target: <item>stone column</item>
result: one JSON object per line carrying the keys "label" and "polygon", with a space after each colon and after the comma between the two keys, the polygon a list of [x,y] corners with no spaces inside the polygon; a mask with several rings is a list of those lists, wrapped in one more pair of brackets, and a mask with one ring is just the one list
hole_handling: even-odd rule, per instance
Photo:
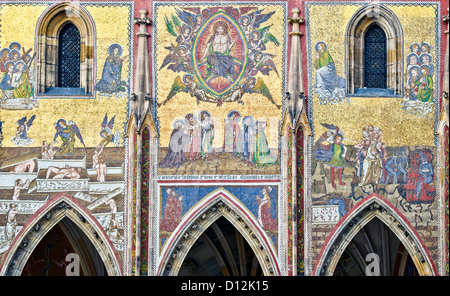
{"label": "stone column", "polygon": [[292,240],[292,258],[288,258],[288,266],[292,266],[292,275],[296,276],[297,266],[297,234],[298,236],[297,223],[298,219],[297,214],[297,186],[297,148],[296,150],[297,137],[296,133],[300,114],[303,109],[303,101],[304,93],[302,69],[302,56],[300,38],[302,34],[299,29],[300,28],[300,24],[304,22],[303,18],[299,17],[300,11],[297,7],[292,10],[292,17],[287,18],[288,23],[292,24],[292,30],[289,34],[291,38],[290,59],[288,77],[288,89],[285,114],[290,116],[292,131],[292,166],[286,169],[291,170],[292,182],[292,195],[287,197],[292,201],[292,221],[288,221],[288,223],[292,223],[292,238],[288,238]]}
{"label": "stone column", "polygon": [[138,53],[136,65],[135,75],[134,92],[131,96],[133,112],[132,111],[136,124],[137,141],[136,156],[137,160],[136,173],[136,196],[133,198],[136,198],[136,243],[135,268],[135,275],[140,276],[141,250],[141,223],[142,219],[141,215],[142,185],[142,137],[141,130],[142,124],[147,113],[150,109],[150,77],[148,45],[148,39],[150,35],[147,31],[147,25],[151,25],[151,20],[145,16],[149,13],[146,9],[139,10],[140,18],[134,18],[134,23],[140,25],[140,31],[136,34],[139,38],[138,43]]}

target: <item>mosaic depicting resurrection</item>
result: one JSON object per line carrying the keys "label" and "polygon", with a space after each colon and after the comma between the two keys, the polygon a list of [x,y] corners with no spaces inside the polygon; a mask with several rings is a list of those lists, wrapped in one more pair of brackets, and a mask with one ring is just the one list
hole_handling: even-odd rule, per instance
{"label": "mosaic depicting resurrection", "polygon": [[[284,13],[284,5],[270,5],[264,2],[255,6],[209,6],[192,4],[188,6],[177,3],[170,5],[159,3],[155,4],[156,31],[154,40],[155,44],[157,81],[156,90],[158,101],[158,114],[161,137],[158,167],[158,173],[162,175],[197,174],[219,175],[224,174],[279,174],[278,127],[282,112],[281,108],[284,85],[285,67],[283,60],[285,48],[285,27],[278,22]],[[171,83],[163,83],[159,81],[174,81]]]}
{"label": "mosaic depicting resurrection", "polygon": [[[12,243],[27,222],[43,206],[60,194],[70,197],[87,211],[102,227],[114,248],[119,260],[123,259],[126,242],[125,227],[126,222],[124,170],[125,160],[124,136],[128,105],[132,50],[131,46],[133,2],[123,2],[116,4],[82,4],[80,9],[88,15],[96,28],[95,55],[97,77],[92,77],[95,93],[89,98],[74,98],[69,90],[65,96],[38,98],[34,85],[37,69],[35,69],[35,32],[41,18],[60,3],[33,3],[24,5],[2,4],[0,11],[2,32],[0,39],[0,91],[1,95],[0,114],[0,259],[4,257]],[[58,266],[51,262],[47,266],[40,264],[32,273],[58,273]],[[24,13],[29,21],[23,24],[19,33],[11,27],[16,23],[10,17],[21,17]],[[61,254],[54,253],[44,245],[39,248],[46,251],[56,262]],[[109,8],[114,8],[117,19],[108,19]]]}

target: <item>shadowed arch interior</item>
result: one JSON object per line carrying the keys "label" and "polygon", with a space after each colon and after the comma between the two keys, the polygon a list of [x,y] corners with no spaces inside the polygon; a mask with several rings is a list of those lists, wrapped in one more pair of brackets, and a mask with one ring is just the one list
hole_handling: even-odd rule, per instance
{"label": "shadowed arch interior", "polygon": [[[359,231],[353,238],[341,256],[332,275],[337,276],[366,276],[366,269],[371,273],[378,271],[380,276],[401,276],[408,275],[413,276],[418,274],[417,270],[411,257],[398,237],[381,221],[377,218],[374,218],[362,228]],[[377,257],[373,257],[369,254],[376,254]],[[376,269],[373,264],[377,264]]]}
{"label": "shadowed arch interior", "polygon": [[185,257],[190,251],[192,247],[210,226],[217,229],[216,220],[222,217],[229,221],[237,230],[253,251],[260,265],[264,275],[279,275],[280,273],[275,256],[274,250],[270,244],[270,239],[251,217],[241,208],[235,203],[234,198],[230,193],[223,189],[219,189],[205,197],[205,203],[190,211],[185,217],[178,227],[165,243],[162,252],[158,273],[161,275],[178,275],[180,269],[184,262]]}
{"label": "shadowed arch interior", "polygon": [[220,217],[198,238],[186,256],[177,275],[182,276],[257,276],[262,275],[262,270],[257,258],[250,246],[235,227],[224,217]]}
{"label": "shadowed arch interior", "polygon": [[76,270],[67,265],[75,261],[72,259],[66,260],[66,256],[71,253],[78,255],[79,261],[79,276],[104,276],[108,275],[104,264],[99,254],[94,246],[81,229],[77,226],[68,218],[63,218],[60,222],[53,227],[40,241],[31,254],[22,271],[22,276],[65,276],[67,267],[70,273]]}
{"label": "shadowed arch interior", "polygon": [[[402,215],[394,210],[394,206],[380,196],[373,194],[354,207],[354,210],[347,214],[341,225],[337,225],[330,235],[326,243],[322,248],[314,273],[317,275],[333,275],[341,257],[346,252],[348,247],[355,249],[354,237],[358,238],[362,229],[374,219],[381,221],[378,225],[379,230],[382,226],[386,230],[381,233],[382,237],[377,240],[384,240],[389,243],[389,234],[391,232],[395,235],[390,237],[392,242],[400,241],[404,248],[408,254],[412,260],[419,275],[432,275],[436,274],[436,270],[428,252],[424,247],[423,243],[412,227]],[[360,266],[364,266],[363,261],[366,258],[359,251],[359,259],[354,262],[360,262],[358,268],[366,270]],[[385,243],[382,252],[386,255],[389,251],[389,244]],[[388,274],[388,264],[385,263],[384,273]],[[393,249],[399,249],[398,246]],[[373,252],[367,253],[375,253],[375,249]]]}

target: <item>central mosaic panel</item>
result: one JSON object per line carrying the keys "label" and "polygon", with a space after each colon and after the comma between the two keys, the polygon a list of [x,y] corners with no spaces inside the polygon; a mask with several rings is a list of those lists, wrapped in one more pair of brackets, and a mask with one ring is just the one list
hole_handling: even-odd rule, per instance
{"label": "central mosaic panel", "polygon": [[278,130],[282,112],[282,98],[285,91],[285,54],[286,50],[285,5],[281,3],[235,4],[231,6],[201,3],[156,3],[154,4],[155,22],[153,36],[155,91],[158,104],[157,113],[160,142],[158,165],[158,175],[239,175],[280,174]]}
{"label": "central mosaic panel", "polygon": [[157,101],[154,116],[159,135],[158,157],[155,164],[157,179],[156,190],[159,202],[157,211],[158,221],[159,256],[165,257],[173,241],[173,237],[187,226],[191,212],[201,210],[213,192],[225,192],[232,202],[241,205],[250,222],[260,228],[272,253],[276,253],[283,236],[279,221],[283,215],[280,205],[283,199],[281,181],[280,127],[283,109],[283,97],[286,90],[286,71],[287,31],[286,26],[287,2],[255,2],[215,3],[153,2],[153,91]]}

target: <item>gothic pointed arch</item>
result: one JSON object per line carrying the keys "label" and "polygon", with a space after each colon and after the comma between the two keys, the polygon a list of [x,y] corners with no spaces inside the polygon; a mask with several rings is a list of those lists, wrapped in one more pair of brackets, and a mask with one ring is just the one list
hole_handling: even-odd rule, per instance
{"label": "gothic pointed arch", "polygon": [[111,242],[102,227],[96,219],[75,200],[65,193],[60,193],[39,209],[32,218],[31,217],[18,234],[12,243],[10,248],[4,259],[0,272],[1,275],[7,275],[16,276],[21,274],[24,267],[33,251],[39,243],[52,228],[66,218],[70,220],[74,224],[84,233],[96,249],[105,266],[108,275],[113,276],[117,276],[122,275],[122,270],[118,256]]}
{"label": "gothic pointed arch", "polygon": [[376,194],[372,194],[359,203],[348,213],[341,220],[334,228],[326,240],[319,254],[314,270],[314,275],[333,275],[340,258],[356,234],[368,223],[376,217],[389,228],[401,242],[411,257],[420,276],[426,276],[437,275],[436,269],[432,260],[423,243],[417,233],[402,214],[395,209],[395,207],[382,197]]}
{"label": "gothic pointed arch", "polygon": [[237,198],[223,188],[219,188],[207,196],[185,215],[183,219],[166,242],[162,251],[157,275],[177,275],[183,263],[186,256],[191,248],[204,231],[218,219],[223,217],[233,224],[250,246],[257,258],[262,269],[263,274],[269,276],[281,275],[275,252],[268,236],[259,226],[256,221],[245,207],[239,202]]}
{"label": "gothic pointed arch", "polygon": [[[67,72],[64,76],[71,71],[77,71],[72,78],[79,80],[75,87],[65,87],[65,89],[81,89],[84,91],[83,95],[92,95],[95,81],[95,27],[92,19],[88,12],[81,6],[70,2],[62,2],[51,6],[43,13],[38,22],[36,30],[36,94],[47,95],[52,88],[52,94],[57,95],[61,95],[58,91],[62,85],[60,81],[62,68]],[[62,64],[60,52],[69,52],[69,48],[66,48],[62,51],[61,46],[62,32],[68,27],[72,27],[74,32],[78,32],[78,42],[71,42],[73,46],[68,46],[71,48],[75,46],[78,63],[75,68],[70,66],[74,61],[70,61],[65,65]],[[70,96],[71,92],[66,91],[65,94]]]}
{"label": "gothic pointed arch", "polygon": [[[362,7],[356,11],[347,24],[345,35],[346,53],[346,90],[348,94],[355,95],[377,95],[384,96],[389,95],[398,96],[402,94],[403,88],[403,31],[398,17],[389,9],[385,6],[377,3],[371,3]],[[379,79],[384,79],[385,87],[382,92],[367,92],[365,88],[367,84],[365,80],[368,76],[368,72],[366,68],[371,64],[380,62],[377,54],[377,50],[366,51],[368,33],[373,33],[374,29],[378,29],[385,39],[383,53],[384,54],[385,72],[383,78],[380,72]],[[370,55],[374,55],[372,60]]]}

